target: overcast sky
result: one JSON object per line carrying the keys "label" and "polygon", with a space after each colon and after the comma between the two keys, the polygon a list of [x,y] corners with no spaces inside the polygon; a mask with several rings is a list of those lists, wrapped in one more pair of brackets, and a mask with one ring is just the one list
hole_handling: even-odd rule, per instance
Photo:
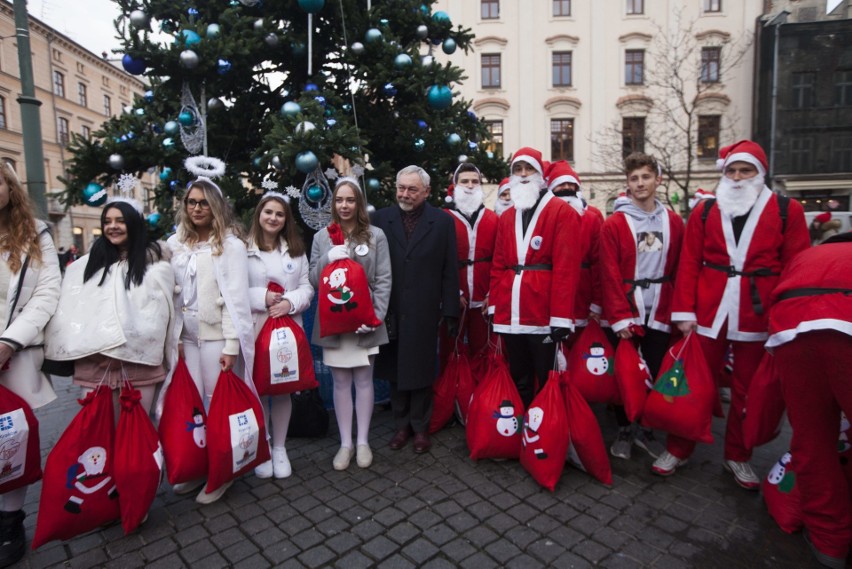
{"label": "overcast sky", "polygon": [[114,38],[115,32],[112,22],[117,16],[119,12],[117,4],[108,0],[29,0],[27,5],[29,13],[75,41],[96,54],[120,47],[118,41]]}

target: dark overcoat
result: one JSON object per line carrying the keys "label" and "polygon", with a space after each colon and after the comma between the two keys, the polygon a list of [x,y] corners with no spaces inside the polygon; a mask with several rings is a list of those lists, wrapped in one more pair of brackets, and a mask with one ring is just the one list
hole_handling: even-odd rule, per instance
{"label": "dark overcoat", "polygon": [[382,347],[376,363],[376,377],[396,382],[398,390],[406,391],[431,387],[436,376],[438,327],[441,316],[459,318],[459,290],[455,232],[452,217],[426,203],[424,211],[410,239],[406,238],[399,207],[395,204],[374,213],[373,225],[382,229],[387,237],[392,267],[392,285],[390,303],[386,320],[391,338],[390,343]]}

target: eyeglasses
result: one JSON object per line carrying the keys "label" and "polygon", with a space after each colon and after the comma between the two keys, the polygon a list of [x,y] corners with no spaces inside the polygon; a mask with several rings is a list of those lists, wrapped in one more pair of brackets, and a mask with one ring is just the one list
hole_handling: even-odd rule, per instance
{"label": "eyeglasses", "polygon": [[192,210],[199,206],[202,210],[206,210],[210,209],[210,203],[206,199],[198,200],[189,198],[184,200],[185,204],[189,210]]}
{"label": "eyeglasses", "polygon": [[396,189],[398,193],[413,194],[418,194],[422,189],[416,186],[412,186],[396,185]]}

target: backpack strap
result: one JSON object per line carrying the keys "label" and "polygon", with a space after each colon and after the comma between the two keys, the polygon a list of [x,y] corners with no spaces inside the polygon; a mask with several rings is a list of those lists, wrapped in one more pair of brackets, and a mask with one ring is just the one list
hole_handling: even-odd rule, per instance
{"label": "backpack strap", "polygon": [[705,225],[710,212],[716,203],[716,198],[709,198],[705,200],[705,205],[702,211],[701,216],[702,224]]}
{"label": "backpack strap", "polygon": [[790,198],[787,196],[780,194],[776,194],[779,210],[779,216],[781,220],[782,226],[781,231],[782,237],[786,230],[787,221]]}

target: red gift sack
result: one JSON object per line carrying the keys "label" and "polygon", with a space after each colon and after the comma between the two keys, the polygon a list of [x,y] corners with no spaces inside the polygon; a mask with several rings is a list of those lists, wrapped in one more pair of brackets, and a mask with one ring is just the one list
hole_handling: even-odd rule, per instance
{"label": "red gift sack", "polygon": [[787,533],[793,533],[802,529],[801,506],[799,490],[796,481],[796,475],[793,468],[791,453],[786,452],[773,467],[762,483],[762,493],[769,512],[781,529]]}
{"label": "red gift sack", "polygon": [[638,420],[643,411],[648,392],[652,385],[650,372],[632,340],[622,339],[618,344],[615,354],[615,378],[626,415],[630,422]]}
{"label": "red gift sack", "polygon": [[536,395],[524,416],[520,462],[538,483],[552,492],[561,476],[565,465],[565,459],[569,443],[569,428],[565,405],[560,387],[559,372],[551,371],[547,382],[540,392]]}
{"label": "red gift sack", "polygon": [[73,419],[47,457],[38,512],[35,535],[32,544],[33,550],[54,539],[65,540],[99,527],[120,517],[119,496],[113,475],[114,423],[112,395],[110,388],[101,386],[78,402],[83,406]]}
{"label": "red gift sack", "polygon": [[458,420],[463,426],[467,424],[469,409],[475,387],[475,383],[468,358],[464,353],[460,353],[457,364],[457,378],[458,376],[455,404],[455,413]]}
{"label": "red gift sack", "polygon": [[[328,263],[321,272],[318,288],[318,303],[320,336],[324,337],[357,331],[361,324],[376,328],[383,323],[376,317],[366,275],[362,266],[354,260],[348,258]],[[328,226],[328,234],[333,245],[344,245],[344,236],[339,224],[333,223]]]}
{"label": "red gift sack", "polygon": [[42,475],[39,432],[39,424],[31,408],[23,399],[7,388],[0,385],[0,494],[29,485],[41,479]]}
{"label": "red gift sack", "polygon": [[[303,329],[289,316],[274,318],[268,318],[261,329],[256,340],[252,378],[259,395],[283,395],[319,387],[313,365],[313,357],[307,337]],[[274,293],[284,293],[284,289],[276,283],[270,282],[267,290]]]}
{"label": "red gift sack", "polygon": [[661,372],[647,398],[642,417],[642,426],[657,429],[694,441],[712,444],[713,438],[710,430],[714,403],[718,396],[716,386],[698,342],[693,332],[669,348],[661,366]]}
{"label": "red gift sack", "polygon": [[164,460],[159,438],[146,410],[140,405],[141,393],[127,384],[121,391],[120,400],[120,410],[113,461],[113,472],[119,495],[119,503],[123,529],[127,535],[142,523],[155,497],[161,481]]}
{"label": "red gift sack", "polygon": [[745,448],[750,449],[765,444],[775,439],[780,433],[785,407],[780,378],[776,370],[774,356],[766,351],[750,383],[745,404],[743,423],[743,437]]}
{"label": "red gift sack", "polygon": [[207,447],[209,464],[207,492],[213,492],[222,485],[248,472],[258,465],[270,459],[263,411],[259,400],[246,383],[231,370],[220,372],[210,404],[208,428],[209,435]]}
{"label": "red gift sack", "polygon": [[453,416],[458,383],[458,376],[457,372],[459,357],[458,352],[451,354],[443,371],[433,385],[433,409],[428,430],[430,434],[434,433],[442,429]]}
{"label": "red gift sack", "polygon": [[476,388],[469,409],[468,422],[466,426],[466,436],[471,459],[476,460],[484,458],[519,458],[521,439],[520,423],[523,415],[524,405],[506,365],[498,363],[491,368],[488,374]]}
{"label": "red gift sack", "polygon": [[568,370],[575,385],[588,402],[607,403],[620,403],[618,389],[615,381],[613,360],[614,350],[605,335],[599,323],[595,320],[591,319],[572,347],[568,355]]}
{"label": "red gift sack", "polygon": [[164,396],[164,401],[158,431],[163,450],[169,483],[173,485],[206,477],[208,471],[207,438],[207,418],[201,396],[192,378],[184,361],[180,359]]}
{"label": "red gift sack", "polygon": [[598,422],[588,403],[576,387],[570,380],[565,380],[564,373],[561,380],[570,436],[569,460],[578,467],[607,486],[612,486],[612,473],[608,454]]}
{"label": "red gift sack", "polygon": [[498,335],[492,334],[493,342],[490,338],[488,344],[482,347],[470,360],[470,367],[475,386],[479,385],[488,374],[493,366],[499,362],[508,364],[508,362],[502,338]]}

